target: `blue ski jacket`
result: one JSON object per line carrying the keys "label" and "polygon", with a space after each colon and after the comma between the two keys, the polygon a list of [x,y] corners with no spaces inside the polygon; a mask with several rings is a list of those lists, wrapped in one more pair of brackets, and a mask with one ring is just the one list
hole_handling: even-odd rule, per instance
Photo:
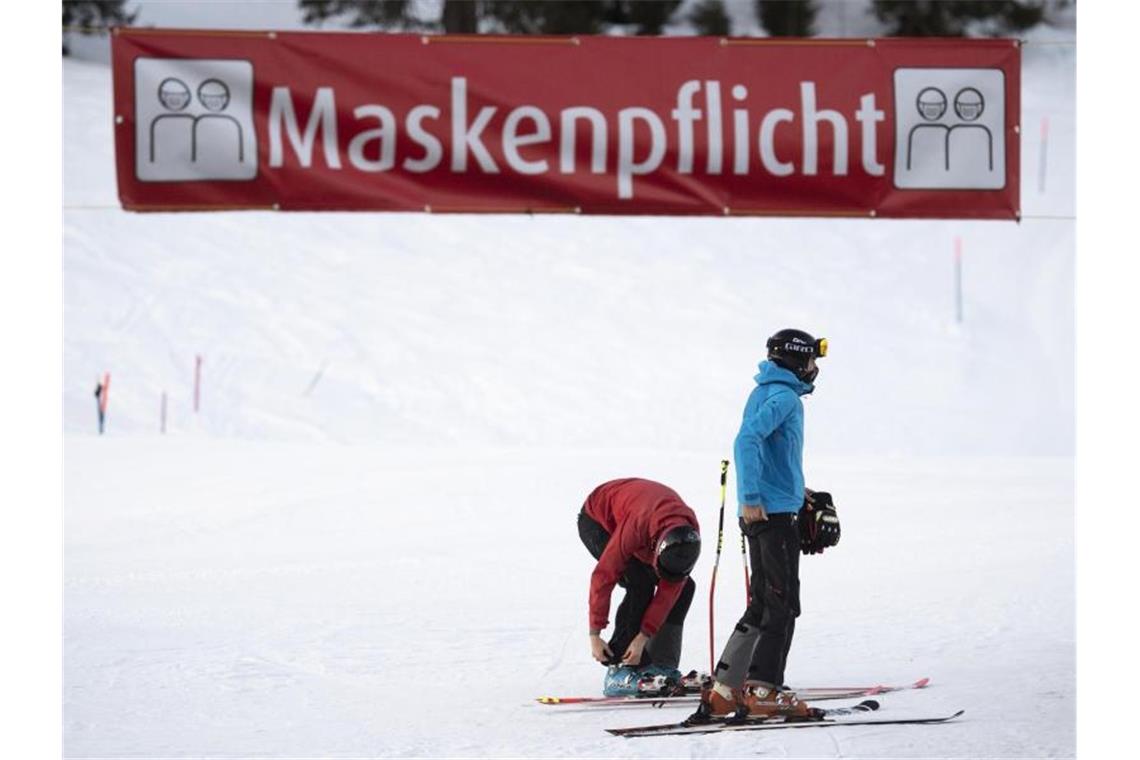
{"label": "blue ski jacket", "polygon": [[801,396],[812,393],[813,385],[802,381],[792,372],[769,361],[762,361],[755,379],[756,384],[747,401],[741,426],[734,445],[737,478],[738,516],[743,515],[743,506],[762,505],[768,514],[798,512],[803,503],[805,486],[802,463],[804,420]]}

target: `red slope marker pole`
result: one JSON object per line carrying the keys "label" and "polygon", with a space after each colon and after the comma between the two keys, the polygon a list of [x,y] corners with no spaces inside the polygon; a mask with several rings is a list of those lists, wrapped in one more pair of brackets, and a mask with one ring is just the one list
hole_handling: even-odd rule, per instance
{"label": "red slope marker pole", "polygon": [[196,355],[195,360],[194,385],[194,404],[193,408],[195,413],[199,412],[200,402],[200,386],[202,359],[201,355]]}

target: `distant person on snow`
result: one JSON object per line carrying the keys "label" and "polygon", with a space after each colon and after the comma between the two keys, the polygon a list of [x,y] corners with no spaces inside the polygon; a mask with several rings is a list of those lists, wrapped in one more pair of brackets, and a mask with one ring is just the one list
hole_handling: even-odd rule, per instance
{"label": "distant person on snow", "polygon": [[798,564],[800,552],[815,553],[838,541],[839,526],[829,494],[805,489],[802,461],[804,416],[802,396],[812,393],[818,372],[816,360],[826,355],[828,343],[799,330],[784,329],[769,337],[767,359],[760,364],[735,443],[739,524],[748,544],[752,571],[749,604],[727,642],[713,675],[715,680],[703,689],[699,709],[688,721],[698,723],[725,716],[809,715],[809,707],[784,687],[785,667],[800,609]]}
{"label": "distant person on snow", "polygon": [[[607,696],[633,695],[642,692],[660,692],[681,682],[681,674],[677,667],[681,652],[683,626],[696,586],[689,576],[700,554],[699,525],[696,516],[675,491],[662,484],[646,479],[628,478],[603,483],[589,495],[578,517],[579,536],[597,562],[591,577],[589,596],[589,633],[592,657],[608,667],[603,690]],[[607,626],[611,595],[616,584],[626,589],[617,611],[613,634],[608,644],[601,639],[601,631]]]}

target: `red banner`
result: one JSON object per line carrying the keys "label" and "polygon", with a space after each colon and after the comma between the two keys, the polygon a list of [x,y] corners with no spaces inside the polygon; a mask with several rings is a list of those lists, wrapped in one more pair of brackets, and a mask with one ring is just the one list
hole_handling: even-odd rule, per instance
{"label": "red banner", "polygon": [[1016,219],[1019,215],[1020,48],[1015,40],[914,39],[850,40],[714,38],[512,37],[120,29],[113,38],[117,171],[121,203],[130,210],[264,209],[977,218]]}

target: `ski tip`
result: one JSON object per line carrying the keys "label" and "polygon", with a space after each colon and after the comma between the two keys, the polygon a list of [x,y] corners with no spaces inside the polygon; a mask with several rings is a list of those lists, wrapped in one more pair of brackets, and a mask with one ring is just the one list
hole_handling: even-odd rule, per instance
{"label": "ski tip", "polygon": [[931,679],[928,677],[920,679],[912,684],[912,688],[918,689],[926,687],[930,682]]}
{"label": "ski tip", "polygon": [[562,701],[558,697],[546,696],[541,696],[536,698],[536,701],[542,704],[558,704]]}

